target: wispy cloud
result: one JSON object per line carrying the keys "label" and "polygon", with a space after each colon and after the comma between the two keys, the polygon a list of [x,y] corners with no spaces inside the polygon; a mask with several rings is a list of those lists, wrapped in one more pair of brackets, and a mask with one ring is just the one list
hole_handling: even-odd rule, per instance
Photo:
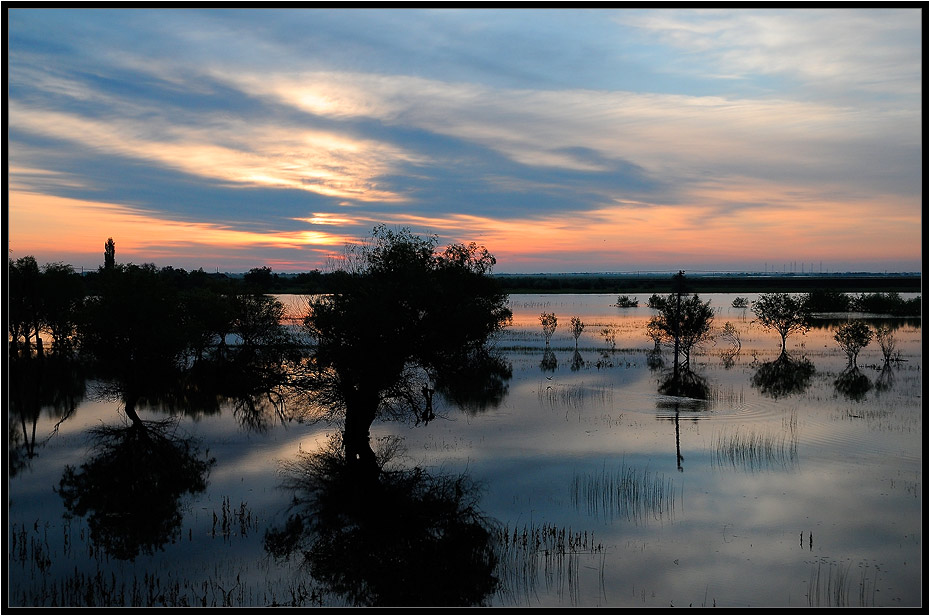
{"label": "wispy cloud", "polygon": [[[117,221],[143,216],[163,234],[146,248],[167,256],[194,245],[187,254],[239,254],[296,266],[330,251],[333,241],[357,237],[378,222],[408,224],[448,239],[482,241],[514,267],[602,268],[616,262],[774,260],[790,246],[801,255],[918,261],[922,187],[921,30],[916,9],[733,10],[279,11],[208,10],[12,11],[9,58],[10,184],[19,202],[65,215],[64,203],[104,203],[121,208]],[[28,228],[40,222],[19,208],[10,243],[27,251],[28,241],[53,252],[55,243]],[[75,221],[93,247],[106,231]],[[86,221],[106,222],[79,208]]]}

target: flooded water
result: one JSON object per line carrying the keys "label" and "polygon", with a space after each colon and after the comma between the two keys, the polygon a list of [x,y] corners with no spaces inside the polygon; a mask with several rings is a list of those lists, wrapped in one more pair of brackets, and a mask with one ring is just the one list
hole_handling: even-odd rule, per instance
{"label": "flooded water", "polygon": [[[376,423],[371,434],[376,441],[403,438],[406,466],[468,476],[481,487],[478,502],[498,540],[497,588],[482,599],[486,605],[515,607],[822,606],[920,606],[923,590],[923,498],[922,333],[919,321],[890,319],[901,360],[886,366],[875,340],[858,355],[859,373],[845,372],[847,361],[827,326],[787,338],[792,364],[777,364],[781,338],[753,323],[751,311],[730,307],[735,295],[707,294],[715,313],[715,329],[729,322],[739,331],[740,347],[720,339],[693,352],[691,362],[701,396],[682,398],[658,393],[672,357],[668,349],[656,354],[644,328],[652,313],[640,295],[640,308],[614,308],[615,295],[512,295],[513,322],[495,342],[514,368],[506,393],[496,406],[477,411],[437,405],[438,418],[427,425]],[[264,533],[285,523],[292,494],[281,488],[280,464],[322,447],[339,426],[281,421],[245,424],[240,410],[230,406],[185,412],[169,429],[194,458],[212,461],[171,492],[167,514],[130,510],[120,524],[94,515],[94,505],[67,509],[66,467],[102,470],[94,485],[106,485],[121,464],[103,465],[111,453],[90,447],[89,429],[125,424],[121,401],[95,395],[93,382],[73,412],[63,420],[60,402],[48,401],[37,418],[11,415],[7,569],[10,605],[343,605],[345,596],[314,581],[298,562],[273,559],[264,549]],[[161,532],[133,544],[128,528],[150,515]],[[548,349],[538,320],[541,312],[554,312],[559,322]],[[143,419],[165,419],[169,411],[139,406]],[[586,324],[576,343],[570,331],[571,316]],[[150,491],[164,489],[152,479]]]}

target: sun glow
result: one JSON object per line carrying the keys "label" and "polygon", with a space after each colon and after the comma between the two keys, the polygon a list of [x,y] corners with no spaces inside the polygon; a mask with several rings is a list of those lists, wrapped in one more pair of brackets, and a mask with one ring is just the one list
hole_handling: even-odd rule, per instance
{"label": "sun glow", "polygon": [[86,201],[18,191],[10,194],[10,210],[11,248],[17,255],[65,252],[74,254],[89,253],[98,261],[99,247],[107,236],[119,238],[120,254],[139,255],[146,260],[166,249],[187,249],[196,252],[206,249],[218,249],[259,247],[302,249],[331,248],[354,240],[349,236],[315,230],[292,230],[246,231],[218,224],[169,219],[153,213],[117,204]]}

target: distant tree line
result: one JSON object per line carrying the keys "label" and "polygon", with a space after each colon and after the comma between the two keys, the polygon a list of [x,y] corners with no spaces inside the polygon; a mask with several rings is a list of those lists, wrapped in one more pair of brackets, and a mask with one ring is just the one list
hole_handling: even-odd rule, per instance
{"label": "distant tree line", "polygon": [[[693,291],[701,293],[732,293],[807,292],[817,289],[829,289],[839,292],[918,292],[922,289],[920,276],[902,275],[880,276],[857,275],[811,276],[757,276],[732,274],[715,276],[689,276],[689,285]],[[668,276],[603,275],[495,275],[505,291],[511,293],[668,293],[675,291],[672,277]]]}

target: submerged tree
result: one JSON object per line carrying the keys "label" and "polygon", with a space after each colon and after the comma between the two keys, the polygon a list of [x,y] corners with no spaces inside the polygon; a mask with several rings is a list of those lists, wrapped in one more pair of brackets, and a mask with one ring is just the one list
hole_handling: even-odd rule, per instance
{"label": "submerged tree", "polygon": [[890,363],[895,356],[896,342],[892,328],[888,326],[879,326],[876,331],[876,336],[882,352],[885,364]]}
{"label": "submerged tree", "polygon": [[855,369],[858,355],[862,348],[868,345],[873,336],[872,330],[863,321],[851,321],[837,327],[834,333],[834,339],[840,346],[847,356],[849,366]]}
{"label": "submerged tree", "polygon": [[[651,318],[647,326],[647,333],[655,340],[660,340],[673,348],[674,356],[673,372],[677,373],[680,364],[687,369],[690,365],[690,354],[695,346],[709,340],[713,318],[713,311],[710,307],[710,301],[702,302],[697,294],[691,295],[685,292],[685,283],[683,271],[674,277],[676,292],[653,302],[659,314]],[[684,360],[679,359],[683,356]]]}
{"label": "submerged tree", "polygon": [[577,349],[579,337],[584,332],[585,325],[580,318],[576,317],[571,317],[571,332],[575,341],[576,350]]}
{"label": "submerged tree", "polygon": [[782,353],[786,353],[786,338],[793,333],[803,334],[810,330],[809,313],[804,297],[795,297],[785,293],[773,293],[763,295],[753,303],[752,309],[761,325],[766,328],[776,330],[782,338]]}
{"label": "submerged tree", "polygon": [[[485,248],[474,245],[452,245],[437,253],[435,237],[418,238],[408,230],[394,231],[377,226],[369,243],[350,251],[350,274],[342,279],[341,287],[334,294],[310,298],[303,324],[313,343],[311,358],[304,362],[303,388],[315,408],[327,416],[341,413],[344,418],[343,442],[347,463],[368,478],[377,478],[378,469],[369,440],[370,425],[379,417],[428,421],[433,418],[433,394],[455,384],[455,376],[480,364],[508,368],[494,356],[488,345],[489,338],[509,321],[511,314],[506,305],[506,296],[495,279],[487,275],[496,261]],[[491,370],[491,376],[507,377],[498,370]],[[475,376],[490,376],[483,371],[474,371]]]}
{"label": "submerged tree", "polygon": [[558,323],[556,315],[553,313],[544,313],[546,312],[540,314],[539,319],[542,326],[546,345],[548,348],[552,336],[557,327]]}

